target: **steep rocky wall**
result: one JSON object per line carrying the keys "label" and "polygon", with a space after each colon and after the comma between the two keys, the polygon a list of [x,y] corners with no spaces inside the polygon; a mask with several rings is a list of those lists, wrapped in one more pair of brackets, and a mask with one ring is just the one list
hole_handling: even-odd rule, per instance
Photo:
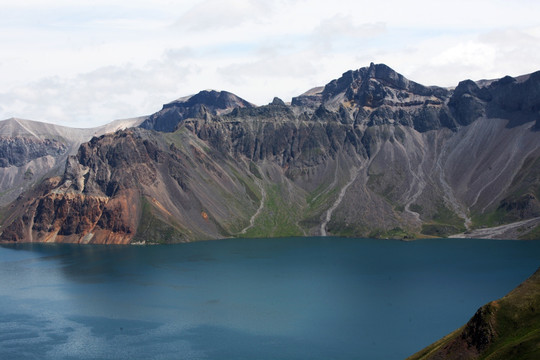
{"label": "steep rocky wall", "polygon": [[[246,196],[249,177],[240,182],[242,169],[235,169],[236,173],[208,156],[199,144],[177,147],[172,142],[167,145],[159,135],[140,130],[128,130],[100,137],[82,145],[77,155],[69,158],[63,177],[42,190],[12,204],[12,215],[6,221],[2,237],[4,241],[74,242],[79,243],[130,243],[138,233],[151,230],[140,229],[140,225],[158,227],[166,230],[165,241],[184,241],[228,236],[247,220],[249,211],[255,206],[256,195]],[[152,239],[142,241],[159,242],[163,239],[158,238]]]}
{"label": "steep rocky wall", "polygon": [[14,200],[23,192],[29,189],[45,177],[55,176],[63,173],[67,157],[76,153],[80,144],[89,140],[94,136],[115,131],[122,128],[138,125],[144,118],[118,120],[102,126],[94,128],[77,129],[39,122],[13,118],[6,120],[0,121],[0,206],[3,206]]}
{"label": "steep rocky wall", "polygon": [[[4,240],[28,241],[38,239],[79,242],[172,242],[238,236],[332,235],[386,237],[446,236],[482,226],[492,226],[539,216],[537,163],[540,156],[540,142],[534,126],[538,109],[538,75],[481,82],[464,81],[454,90],[423,86],[408,80],[385,65],[373,65],[347,74],[323,87],[296,98],[291,106],[276,98],[266,106],[255,107],[230,93],[208,91],[170,103],[142,125],[151,130],[133,129],[95,138],[81,146],[76,156],[68,159],[62,181],[36,200],[17,204],[15,214],[5,221]],[[39,215],[39,201],[46,202],[57,218],[46,219]],[[507,95],[514,91],[524,95],[518,98]],[[50,228],[38,224],[46,222],[56,225]]]}
{"label": "steep rocky wall", "polygon": [[48,155],[53,157],[62,155],[67,152],[67,146],[64,144],[55,140],[47,139],[37,139],[18,137],[0,137],[0,167],[5,168],[9,166],[13,166],[20,167],[37,158],[46,156]]}

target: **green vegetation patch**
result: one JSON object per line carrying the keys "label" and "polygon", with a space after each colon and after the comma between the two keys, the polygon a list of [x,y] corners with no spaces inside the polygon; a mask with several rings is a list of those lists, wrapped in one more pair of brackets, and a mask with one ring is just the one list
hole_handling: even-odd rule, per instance
{"label": "green vegetation patch", "polygon": [[457,215],[456,213],[451,210],[443,203],[439,203],[437,206],[437,212],[433,216],[432,220],[437,223],[442,224],[452,225],[461,230],[465,230],[464,224],[464,220]]}
{"label": "green vegetation patch", "polygon": [[179,230],[180,226],[176,227],[169,224],[155,214],[153,207],[149,201],[144,196],[141,200],[142,213],[140,222],[135,236],[132,241],[134,242],[158,243],[162,244],[182,242],[189,240],[183,232]]}
{"label": "green vegetation patch", "polygon": [[338,194],[340,189],[336,187],[329,189],[327,184],[321,185],[314,191],[309,194],[306,200],[308,205],[307,212],[310,213],[316,212],[321,213],[321,209],[326,210],[331,202],[331,199],[336,198]]}
{"label": "green vegetation patch", "polygon": [[540,359],[540,273],[538,270],[534,275],[504,298],[496,302],[496,310],[494,323],[496,336],[492,344],[479,359]]}
{"label": "green vegetation patch", "polygon": [[410,210],[419,214],[422,214],[423,212],[423,207],[421,205],[414,203],[409,206],[409,208]]}
{"label": "green vegetation patch", "polygon": [[[540,359],[540,268],[536,273],[506,296],[501,299],[490,303],[482,307],[468,324],[410,357],[409,360],[453,358],[496,360],[510,359],[517,360],[527,360]],[[480,344],[480,349],[470,347],[471,334],[477,338],[484,339]],[[464,347],[469,348],[470,352],[461,353]],[[480,352],[477,357],[476,349]]]}
{"label": "green vegetation patch", "polygon": [[262,195],[257,185],[250,179],[241,175],[237,170],[231,167],[230,166],[231,171],[237,180],[241,183],[245,190],[247,194],[252,201],[257,203],[261,201]]}
{"label": "green vegetation patch", "polygon": [[430,236],[441,237],[446,237],[453,234],[464,232],[466,229],[464,225],[464,220],[451,210],[442,202],[437,204],[435,213],[432,218],[432,222],[422,225],[421,234]]}
{"label": "green vegetation patch", "polygon": [[465,229],[462,229],[452,225],[438,224],[423,224],[422,227],[421,234],[438,237],[446,237],[450,235],[462,232]]}
{"label": "green vegetation patch", "polygon": [[291,203],[287,193],[284,192],[280,184],[275,184],[266,188],[266,198],[264,206],[260,214],[255,220],[254,226],[247,230],[243,237],[277,237],[300,236],[304,235],[303,229],[298,225],[298,221],[301,215],[301,207],[297,204]]}
{"label": "green vegetation patch", "polygon": [[509,359],[518,360],[535,360],[540,359],[540,348],[539,344],[540,338],[540,329],[536,329],[528,332],[527,329],[524,334],[517,334],[511,338],[503,342],[499,346],[494,346],[489,355],[480,357],[479,359],[500,360],[505,360]]}
{"label": "green vegetation patch", "polygon": [[332,234],[337,236],[346,237],[355,237],[362,236],[362,234],[367,234],[369,230],[361,224],[355,223],[346,223],[342,221],[337,221],[333,219],[328,223],[327,227],[327,231]]}
{"label": "green vegetation patch", "polygon": [[249,165],[249,169],[252,174],[257,177],[257,178],[262,180],[262,176],[257,165],[252,161],[250,161]]}
{"label": "green vegetation patch", "polygon": [[[310,192],[306,198],[307,206],[304,211],[302,217],[303,218],[299,223],[304,229],[311,229],[320,226],[322,216],[334,202],[338,195],[340,188],[336,187],[330,188],[329,183],[323,183],[317,187],[314,191]],[[334,228],[344,229],[343,224],[342,225],[338,225]],[[329,222],[328,227],[329,231],[332,226]],[[351,227],[350,231],[354,231]],[[341,236],[347,236],[346,234]]]}
{"label": "green vegetation patch", "polygon": [[472,214],[471,218],[472,222],[473,228],[489,227],[493,227],[501,225],[505,223],[505,218],[507,214],[505,210],[501,208],[497,208],[496,210],[488,213],[482,214]]}
{"label": "green vegetation patch", "polygon": [[395,227],[389,230],[376,229],[371,231],[368,236],[371,238],[386,239],[414,239],[416,238],[415,234],[407,231],[399,227]]}
{"label": "green vegetation patch", "polygon": [[519,237],[520,240],[540,240],[540,225],[538,225],[531,231]]}

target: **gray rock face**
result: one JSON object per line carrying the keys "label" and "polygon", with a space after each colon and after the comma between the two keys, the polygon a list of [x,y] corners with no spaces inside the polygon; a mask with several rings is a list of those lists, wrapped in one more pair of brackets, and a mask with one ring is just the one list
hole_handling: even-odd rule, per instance
{"label": "gray rock face", "polygon": [[[260,116],[265,117],[273,116],[282,119],[291,119],[290,112],[295,113],[294,118],[305,120],[322,119],[354,124],[358,126],[370,126],[388,124],[399,124],[412,127],[420,132],[445,128],[454,130],[461,126],[467,126],[480,117],[500,117],[505,118],[518,117],[527,121],[537,120],[538,96],[538,74],[532,74],[519,81],[509,77],[480,86],[471,80],[463,81],[453,90],[433,86],[429,87],[410,81],[384,64],[372,64],[368,67],[346,72],[338,79],[332,81],[322,88],[313,90],[292,99],[291,106],[287,106],[278,98],[267,106],[256,107],[230,93],[211,91],[204,91],[191,97],[166,104],[161,111],[153,115],[142,124],[142,128],[171,132],[176,130],[181,122],[187,119],[209,119],[213,116],[229,113],[240,118]],[[288,115],[286,110],[281,109],[282,114],[269,106],[283,107],[291,110]],[[243,112],[235,109],[252,109]]]}
{"label": "gray rock face", "polygon": [[67,145],[53,139],[44,139],[44,140],[19,137],[0,137],[0,167],[5,168],[9,166],[13,166],[20,167],[35,159],[49,155],[55,157],[61,156],[67,152]]}
{"label": "gray rock face", "polygon": [[[94,219],[104,210],[109,220],[101,224],[125,224],[115,229],[103,225],[93,241],[122,243],[141,240],[141,234],[160,238],[162,233],[171,235],[164,242],[239,236],[332,235],[386,237],[445,236],[481,226],[493,226],[540,216],[540,166],[540,134],[537,130],[540,77],[537,73],[516,78],[508,77],[493,81],[463,81],[454,89],[424,86],[409,80],[386,66],[373,64],[365,68],[347,72],[324,87],[311,90],[293,99],[290,105],[277,98],[267,105],[256,107],[230,93],[207,91],[172,102],[143,122],[140,129],[95,138],[81,146],[76,157],[69,158],[63,178],[45,196],[50,205],[69,192],[79,194],[74,203],[77,211],[94,208],[87,219]],[[27,227],[37,222],[31,206],[22,206],[13,212],[26,220],[5,219],[5,224],[13,223],[10,238],[22,239],[33,232]],[[72,232],[61,241],[85,242],[94,229],[89,225],[79,232]],[[86,195],[94,197],[91,205],[84,205]],[[48,235],[41,230],[41,239],[51,239]],[[103,201],[116,205],[108,210]],[[535,229],[523,229],[523,236]],[[128,208],[130,216],[121,213]]]}
{"label": "gray rock face", "polygon": [[117,120],[106,125],[94,128],[76,129],[33,121],[18,119],[11,119],[0,121],[0,192],[4,195],[0,196],[0,205],[4,205],[15,199],[24,191],[34,185],[36,181],[45,176],[62,175],[67,157],[76,153],[80,144],[89,140],[94,136],[115,131],[119,129],[140,124],[143,118]]}
{"label": "gray rock face", "polygon": [[206,91],[206,90],[187,98],[183,98],[164,105],[161,111],[151,116],[140,125],[142,128],[170,132],[175,131],[179,123],[185,119],[192,118],[204,118],[205,116],[221,114],[236,108],[251,108],[253,105],[231,93],[224,91]]}

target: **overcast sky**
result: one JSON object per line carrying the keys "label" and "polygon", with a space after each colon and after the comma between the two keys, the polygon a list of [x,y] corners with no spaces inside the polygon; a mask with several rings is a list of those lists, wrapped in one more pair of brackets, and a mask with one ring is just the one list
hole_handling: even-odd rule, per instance
{"label": "overcast sky", "polygon": [[267,104],[275,95],[287,101],[313,87],[324,85],[348,70],[368,66],[370,62],[385,63],[410,79],[426,85],[455,86],[462,79],[497,78],[508,74],[514,76],[540,70],[540,1],[534,0],[375,1],[241,0],[131,1],[97,0],[24,0],[0,1],[0,119],[16,117],[79,127],[97,126],[115,119],[151,114],[161,109],[162,104],[204,89],[228,90],[257,105]]}

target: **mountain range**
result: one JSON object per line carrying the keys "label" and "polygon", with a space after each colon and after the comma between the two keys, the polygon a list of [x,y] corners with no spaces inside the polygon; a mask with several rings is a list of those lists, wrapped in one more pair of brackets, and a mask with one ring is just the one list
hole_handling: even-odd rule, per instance
{"label": "mountain range", "polygon": [[81,143],[89,141],[92,137],[139,125],[146,117],[132,119],[116,120],[105,125],[93,128],[83,128],[77,129],[34,121],[12,118],[0,122],[0,206],[5,205],[17,198],[23,191],[27,190],[43,177],[57,175],[62,173],[68,156],[75,155]]}
{"label": "mountain range", "polygon": [[540,239],[540,71],[514,78],[509,76],[494,80],[462,81],[454,88],[421,85],[402,76],[384,64],[373,65],[344,73],[340,78],[293,98],[289,104],[276,97],[269,105],[256,106],[230,92],[208,90],[173,101],[154,114],[95,129],[71,129],[41,123],[12,119],[0,122],[0,196],[2,232],[0,242],[141,243],[168,243],[232,237],[265,237],[325,235],[408,239],[447,236]]}

